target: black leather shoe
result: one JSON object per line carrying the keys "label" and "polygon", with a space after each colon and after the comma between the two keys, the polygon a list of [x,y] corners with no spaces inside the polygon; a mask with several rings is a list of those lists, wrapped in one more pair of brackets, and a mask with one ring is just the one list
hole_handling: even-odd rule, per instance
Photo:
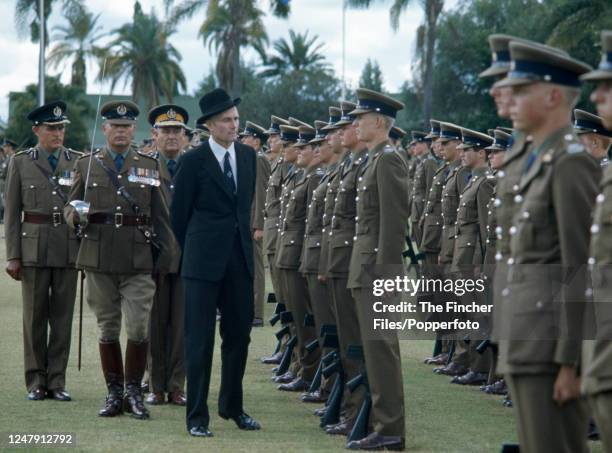
{"label": "black leather shoe", "polygon": [[327,409],[326,405],[325,407],[322,407],[315,410],[313,412],[314,415],[320,417],[324,415],[327,410]]}
{"label": "black leather shoe", "polygon": [[234,417],[226,417],[221,415],[221,417],[229,420],[230,419],[234,421],[239,429],[244,430],[257,430],[261,429],[261,425],[255,420],[246,413],[243,413],[238,416]]}
{"label": "black leather shoe", "polygon": [[263,319],[259,318],[254,318],[252,323],[252,327],[263,327],[264,324]]}
{"label": "black leather shoe", "polygon": [[104,406],[100,410],[98,413],[99,416],[104,417],[112,417],[120,415],[123,413],[123,385],[115,384],[109,384],[108,386],[109,392],[105,400]]}
{"label": "black leather shoe", "polygon": [[278,386],[278,390],[284,391],[288,391],[297,392],[308,390],[311,384],[301,378],[297,378],[289,383],[282,384]]}
{"label": "black leather shoe", "polygon": [[42,386],[38,386],[28,393],[27,397],[29,400],[36,401],[44,400],[45,398],[45,390]]}
{"label": "black leather shoe", "polygon": [[322,392],[319,390],[315,390],[317,391],[302,394],[300,397],[300,401],[307,403],[324,403],[326,402],[328,398],[328,394],[326,392]]}
{"label": "black leather shoe", "polygon": [[269,357],[262,357],[260,361],[264,364],[272,364],[279,365],[283,356],[283,353],[279,351],[275,354]]}
{"label": "black leather shoe", "polygon": [[60,401],[66,402],[71,401],[71,396],[63,389],[56,389],[52,390],[47,391],[47,397],[55,400]]}
{"label": "black leather shoe", "polygon": [[195,427],[193,427],[189,429],[189,433],[191,436],[198,437],[213,437],[213,433],[207,428],[199,426]]}
{"label": "black leather shoe", "polygon": [[350,418],[349,420],[345,420],[333,425],[329,425],[325,427],[326,433],[330,435],[348,435],[353,428],[355,420]]}
{"label": "black leather shoe", "polygon": [[451,362],[450,364],[444,367],[440,368],[435,368],[434,373],[445,375],[453,376],[457,376],[466,374],[469,370],[465,366],[457,364],[456,362]]}
{"label": "black leather shoe", "polygon": [[455,376],[451,381],[451,383],[462,385],[479,385],[486,382],[488,377],[486,373],[479,373],[471,370],[465,374],[461,376]]}
{"label": "black leather shoe", "polygon": [[383,436],[375,432],[374,432],[364,438],[356,441],[351,441],[346,444],[346,449],[357,450],[384,450],[403,451],[405,448],[404,440],[398,436]]}
{"label": "black leather shoe", "polygon": [[507,394],[507,387],[504,380],[500,379],[494,383],[484,387],[483,391],[488,394],[503,395]]}
{"label": "black leather shoe", "polygon": [[133,384],[128,383],[124,397],[123,408],[126,413],[130,413],[133,418],[140,419],[148,419],[150,415],[148,409],[144,405],[143,396],[140,390],[140,386]]}
{"label": "black leather shoe", "polygon": [[283,384],[289,383],[294,381],[296,378],[295,374],[289,371],[288,372],[280,376],[274,376],[272,380],[276,383]]}

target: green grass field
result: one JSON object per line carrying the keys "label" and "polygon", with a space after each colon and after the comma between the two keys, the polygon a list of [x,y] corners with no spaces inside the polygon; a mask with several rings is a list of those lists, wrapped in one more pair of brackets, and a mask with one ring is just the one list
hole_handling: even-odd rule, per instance
{"label": "green grass field", "polygon": [[[248,366],[244,382],[246,410],[264,425],[260,432],[241,432],[230,422],[221,419],[215,414],[220,365],[216,353],[210,399],[212,419],[210,427],[216,437],[208,439],[191,438],[185,431],[184,409],[166,405],[151,408],[151,420],[139,421],[126,416],[109,419],[97,418],[97,412],[105,396],[105,388],[99,362],[95,321],[87,306],[84,313],[83,366],[81,372],[77,370],[77,311],[73,329],[73,344],[67,377],[67,389],[75,400],[69,404],[52,401],[27,402],[23,374],[23,365],[20,286],[2,272],[0,278],[0,379],[2,391],[0,407],[0,433],[17,432],[76,432],[77,450],[126,452],[155,451],[183,451],[261,452],[274,450],[287,451],[343,451],[345,438],[328,436],[318,426],[318,420],[311,412],[318,406],[299,402],[297,394],[277,391],[270,379],[270,366],[261,365],[259,358],[270,353],[274,347],[273,334],[275,328],[268,326],[253,331]],[[502,442],[516,442],[515,425],[512,410],[502,407],[499,397],[486,396],[476,388],[464,388],[449,384],[447,377],[434,375],[429,366],[420,361],[432,351],[432,341],[402,341],[402,352],[406,414],[407,450],[422,452],[497,452]],[[0,256],[5,256],[2,243]],[[269,314],[273,306],[266,306]]]}

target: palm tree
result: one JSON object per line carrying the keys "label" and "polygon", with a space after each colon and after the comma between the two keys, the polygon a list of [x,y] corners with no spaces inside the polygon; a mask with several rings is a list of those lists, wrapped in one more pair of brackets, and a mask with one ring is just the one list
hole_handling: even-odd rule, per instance
{"label": "palm tree", "polygon": [[111,90],[113,90],[118,82],[123,79],[125,84],[131,80],[132,96],[135,101],[144,100],[149,108],[160,103],[160,96],[164,96],[171,102],[174,95],[178,94],[179,88],[186,91],[186,79],[178,63],[182,58],[179,52],[168,41],[169,36],[173,34],[175,29],[159,21],[154,13],[147,15],[143,13],[140,3],[136,1],[134,8],[133,21],[113,31],[115,39],[110,42],[108,50],[100,57],[102,62],[99,67],[104,68],[103,60],[106,59],[106,74],[100,73],[98,78],[111,80]]}
{"label": "palm tree", "polygon": [[85,92],[87,86],[86,73],[86,60],[99,55],[101,50],[95,44],[103,35],[100,33],[101,27],[97,25],[100,15],[95,15],[84,8],[81,8],[76,12],[66,15],[68,26],[54,26],[54,31],[58,32],[53,38],[57,43],[50,52],[48,59],[49,64],[56,69],[62,63],[67,60],[73,60],[72,68],[71,85],[80,87]]}
{"label": "palm tree", "polygon": [[[424,124],[428,127],[431,113],[431,109],[433,85],[433,65],[435,46],[437,35],[437,23],[444,6],[444,0],[418,0],[425,13],[425,22],[417,29],[417,40],[416,57],[421,60],[423,93],[423,118]],[[396,31],[399,27],[399,21],[401,14],[408,6],[412,0],[394,0],[390,10],[390,20],[392,28]],[[376,0],[347,0],[347,6],[357,8],[367,8]]]}
{"label": "palm tree", "polygon": [[267,57],[263,49],[257,49],[262,58],[263,64],[266,69],[261,72],[261,76],[270,78],[281,77],[293,72],[314,72],[321,71],[328,72],[330,69],[329,64],[325,61],[325,57],[320,51],[324,45],[323,43],[317,43],[318,36],[309,37],[307,30],[303,35],[290,29],[289,34],[289,40],[282,38],[274,42],[273,48],[277,54]]}
{"label": "palm tree", "polygon": [[[40,13],[39,6],[39,0],[17,0],[15,10],[15,19],[18,31],[24,33],[29,29],[31,42],[35,42],[39,41],[40,35],[40,28],[39,17]],[[63,13],[66,14],[73,14],[78,9],[82,8],[82,0],[45,0],[44,6],[45,28],[45,44],[48,44],[48,31],[46,27],[47,21],[55,4],[61,4]]]}
{"label": "palm tree", "polygon": [[[202,38],[205,45],[217,52],[216,74],[221,86],[234,95],[239,95],[242,89],[242,81],[240,59],[240,49],[247,47],[260,48],[267,44],[267,35],[263,22],[264,13],[257,5],[257,0],[183,0],[172,12],[172,23],[177,24],[182,20],[190,18],[206,6],[206,17],[199,30],[198,36]],[[270,9],[275,16],[282,17],[287,17],[289,12],[289,2],[285,0],[269,0]],[[175,0],[165,0],[166,9],[173,4]]]}

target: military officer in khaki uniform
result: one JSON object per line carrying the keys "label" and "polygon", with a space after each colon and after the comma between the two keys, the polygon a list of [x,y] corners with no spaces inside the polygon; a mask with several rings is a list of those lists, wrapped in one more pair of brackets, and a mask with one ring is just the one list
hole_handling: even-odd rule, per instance
{"label": "military officer in khaki uniform", "polygon": [[513,88],[513,102],[510,110],[514,127],[533,137],[533,146],[522,169],[516,194],[522,202],[510,229],[510,270],[499,307],[503,317],[513,322],[493,326],[499,330],[500,371],[504,372],[511,391],[516,410],[521,451],[533,452],[540,451],[577,452],[586,451],[587,419],[586,408],[579,394],[578,372],[583,305],[586,278],[583,273],[588,257],[589,227],[601,171],[599,164],[585,149],[571,128],[571,111],[580,94],[579,76],[589,70],[589,66],[568,56],[532,44],[510,41],[512,68],[505,79],[497,84]]}
{"label": "military officer in khaki uniform", "polygon": [[[318,159],[322,176],[317,175],[312,183],[316,182],[316,178],[320,178],[308,201],[305,233],[300,266],[299,270],[307,281],[308,291],[315,322],[315,329],[321,349],[321,357],[332,351],[328,348],[322,348],[323,339],[322,327],[336,325],[336,320],[332,305],[328,283],[318,279],[322,237],[322,226],[325,194],[330,173],[327,169],[336,163],[338,156],[333,153],[331,147],[326,140],[326,136],[329,131],[322,130],[329,123],[322,121],[315,121],[316,136],[308,144],[313,147],[314,159]],[[305,402],[325,402],[331,391],[333,380],[322,377],[322,382],[319,389],[302,395],[301,400]]]}
{"label": "military officer in khaki uniform", "polygon": [[431,140],[425,137],[427,134],[420,133],[412,137],[416,141],[414,149],[415,155],[419,162],[416,167],[411,194],[411,211],[410,215],[411,229],[414,240],[418,246],[422,240],[422,233],[420,225],[420,221],[422,217],[425,205],[426,195],[429,191],[433,177],[439,165],[435,158],[431,155],[429,145]]}
{"label": "military officer in khaki uniform", "polygon": [[[158,405],[166,402],[166,392],[168,403],[184,406],[186,402],[184,390],[185,378],[184,323],[184,312],[183,289],[179,271],[181,253],[177,248],[174,252],[174,259],[167,275],[156,275],[156,296],[152,307],[149,340],[149,356],[148,369],[150,394],[146,398],[147,404]],[[184,151],[185,126],[188,121],[188,112],[178,105],[168,104],[155,107],[149,112],[148,119],[153,129],[157,151],[150,155],[158,160],[161,189],[166,205],[170,205],[174,188],[173,179],[178,163]]]}
{"label": "military officer in khaki uniform", "polygon": [[598,116],[580,109],[574,109],[574,129],[587,150],[595,159],[599,161],[602,167],[608,166],[608,153],[612,139],[612,132],[603,126],[602,119]]}
{"label": "military officer in khaki uniform", "polygon": [[[460,196],[467,185],[471,173],[470,169],[462,165],[455,165],[447,176],[441,195],[441,208],[442,228],[438,271],[447,278],[451,271],[450,267],[453,261],[455,234],[455,228]],[[434,373],[456,376],[466,374],[468,366],[463,338],[457,338],[457,332],[444,332],[443,337],[451,340],[454,345],[454,354],[451,362],[445,366],[433,369]],[[461,157],[459,148],[462,139],[461,128],[451,123],[441,122],[439,141],[441,145],[443,155],[452,162]]]}
{"label": "military officer in khaki uniform", "polygon": [[[269,179],[265,196],[264,211],[263,252],[267,258],[273,290],[278,303],[283,303],[277,269],[275,263],[276,246],[279,226],[280,206],[280,200],[282,189],[282,183],[288,172],[291,164],[284,159],[280,125],[288,125],[288,121],[272,115],[270,128],[265,132],[268,136],[268,146],[270,150],[269,156],[272,157]],[[284,350],[280,350],[275,354],[261,359],[263,363],[274,364],[280,363]]]}
{"label": "military officer in khaki uniform", "polygon": [[[162,191],[158,163],[154,158],[138,153],[132,149],[131,144],[139,111],[137,105],[129,101],[112,101],[103,105],[100,112],[104,120],[103,129],[108,146],[78,160],[75,166],[75,176],[64,215],[68,224],[79,228],[82,237],[77,258],[77,267],[86,270],[88,288],[87,301],[97,319],[101,364],[108,390],[108,395],[99,416],[115,416],[121,414],[124,408],[136,418],[147,419],[149,414],[143,403],[141,384],[146,365],[150,319],[155,290],[152,273],[169,274],[178,246],[169,225],[168,208]],[[119,342],[122,316],[126,318],[127,343],[124,366]],[[155,264],[152,248],[155,244],[159,248]]]}
{"label": "military officer in khaki uniform", "polygon": [[[336,125],[340,134],[342,146],[350,153],[337,176],[338,185],[333,205],[329,235],[330,246],[327,261],[327,282],[330,287],[336,315],[341,357],[346,382],[358,375],[362,366],[359,361],[347,359],[348,347],[362,345],[356,303],[347,287],[350,261],[355,233],[357,188],[360,181],[358,174],[363,165],[367,163],[368,152],[364,143],[360,142],[357,136],[357,129],[354,123],[356,117],[349,113],[356,108],[356,104],[352,104],[352,108],[343,101],[344,115]],[[346,391],[344,397],[345,417],[337,424],[326,428],[327,434],[348,435],[353,427],[364,397],[364,387],[359,387],[355,392]]]}
{"label": "military officer in khaki uniform", "polygon": [[372,400],[370,419],[373,431],[363,439],[349,442],[346,448],[363,450],[386,449],[403,449],[405,441],[403,382],[398,338],[394,331],[385,332],[373,338],[372,321],[372,288],[366,265],[394,265],[403,270],[402,253],[405,230],[409,215],[406,183],[407,167],[404,160],[394,148],[389,145],[388,134],[393,124],[396,113],[404,107],[401,102],[371,90],[359,88],[357,92],[359,104],[352,114],[356,116],[357,137],[368,147],[368,161],[359,171],[358,176],[356,230],[349,270],[348,283],[356,303],[368,381]]}
{"label": "military officer in khaki uniform", "polygon": [[11,277],[21,281],[23,306],[23,327],[25,380],[29,400],[43,400],[46,396],[61,401],[70,401],[70,396],[65,390],[66,372],[71,342],[71,331],[77,283],[77,272],[74,267],[78,245],[75,235],[64,222],[61,211],[74,176],[72,169],[76,160],[82,154],[63,147],[65,126],[69,121],[66,115],[66,104],[62,101],[56,101],[42,106],[30,112],[27,118],[33,125],[32,129],[39,141],[36,147],[15,154],[10,160],[6,188],[5,233],[7,266],[6,270]]}
{"label": "military officer in khaki uniform", "polygon": [[267,140],[267,135],[264,128],[248,120],[242,133],[243,138],[242,143],[252,147],[257,153],[257,161],[255,196],[252,205],[251,219],[253,232],[254,268],[254,314],[253,327],[263,327],[264,304],[265,290],[265,275],[263,251],[264,219],[264,215],[267,187],[271,172],[271,166],[269,161],[262,149],[264,144]]}
{"label": "military officer in khaki uniform", "polygon": [[297,347],[303,373],[291,382],[279,385],[279,390],[292,391],[303,391],[309,388],[317,368],[320,356],[320,348],[310,352],[305,347],[318,337],[313,326],[305,324],[307,315],[313,315],[312,302],[309,296],[307,281],[299,271],[306,224],[307,207],[313,192],[323,174],[319,167],[319,158],[314,156],[313,147],[309,143],[315,136],[315,129],[310,126],[304,124],[299,126],[299,139],[293,146],[297,151],[297,159],[295,163],[300,170],[293,180],[292,184],[286,184],[284,203],[281,214],[282,218],[276,260],[276,264],[279,269],[286,299],[291,311],[298,338]]}
{"label": "military officer in khaki uniform", "polygon": [[[474,278],[479,275],[483,268],[486,246],[486,228],[488,220],[488,210],[487,206],[492,196],[494,186],[489,174],[485,148],[493,143],[493,138],[488,135],[471,130],[462,128],[462,144],[457,148],[461,150],[461,162],[463,166],[471,171],[469,181],[460,196],[460,201],[457,212],[453,258],[451,266],[451,271],[460,278]],[[469,313],[467,319],[478,322],[480,326],[479,331],[470,331],[464,332],[470,339],[469,347],[467,353],[468,371],[463,375],[454,377],[450,382],[462,385],[479,385],[487,381],[491,358],[489,349],[482,354],[477,352],[476,348],[488,333],[489,315],[485,313]],[[475,302],[482,305],[486,303],[484,294],[473,292],[467,294],[462,303],[469,304]]]}
{"label": "military officer in khaki uniform", "polygon": [[[611,211],[612,193],[612,170],[609,166],[605,168],[600,188],[601,193],[597,196],[593,222],[589,261],[592,274],[594,307],[597,335],[583,342],[582,355],[582,387],[588,398],[588,403],[599,430],[604,452],[612,451],[612,356],[612,335],[610,328],[611,275],[610,264],[612,264],[611,229],[609,221]],[[590,98],[597,108],[597,113],[601,116],[602,124],[607,130],[612,130],[612,31],[602,31],[602,60],[598,68],[582,77],[583,80],[593,82],[597,84]]]}

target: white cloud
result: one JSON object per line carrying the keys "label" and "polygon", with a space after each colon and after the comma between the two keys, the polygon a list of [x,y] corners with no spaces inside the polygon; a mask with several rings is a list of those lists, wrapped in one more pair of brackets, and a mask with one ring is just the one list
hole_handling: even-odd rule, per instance
{"label": "white cloud", "polygon": [[[368,10],[346,10],[346,76],[348,84],[354,87],[357,83],[363,66],[368,58],[377,59],[383,72],[386,90],[397,90],[410,75],[416,29],[423,19],[418,2],[412,2],[402,17],[398,32],[392,31],[389,22],[390,1],[377,3]],[[302,33],[309,29],[309,35],[317,35],[324,44],[323,50],[340,78],[342,67],[342,0],[292,0],[292,13],[287,21],[267,16],[265,22],[271,42],[281,37],[286,37],[290,28]],[[24,89],[27,84],[37,81],[38,47],[27,40],[18,40],[14,23],[14,10],[15,0],[2,0],[7,13],[0,17],[0,26],[4,31],[0,39],[0,117],[6,118],[8,114],[8,92]],[[205,13],[204,8],[190,20],[180,25],[171,41],[184,57],[181,64],[187,77],[189,93],[193,91],[216,60],[196,35]],[[86,4],[91,11],[101,13],[100,23],[106,33],[131,19],[133,8],[133,0],[87,0]],[[163,0],[140,0],[145,13],[154,7],[158,16],[163,17]],[[88,70],[89,92],[100,92],[100,86],[94,79],[98,71],[97,67]],[[50,20],[51,27],[63,22],[59,11],[55,11]],[[268,11],[268,0],[259,0],[264,11]],[[255,54],[251,51],[244,55],[247,60],[255,60]],[[69,70],[61,76],[64,81],[69,81]],[[109,87],[102,87],[103,92]]]}

